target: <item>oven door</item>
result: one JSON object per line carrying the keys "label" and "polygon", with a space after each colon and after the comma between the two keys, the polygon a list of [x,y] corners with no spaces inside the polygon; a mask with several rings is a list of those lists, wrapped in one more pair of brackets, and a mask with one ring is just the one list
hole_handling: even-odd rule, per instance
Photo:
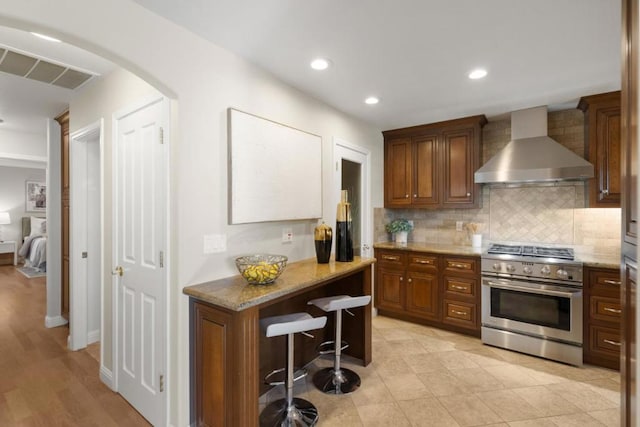
{"label": "oven door", "polygon": [[577,344],[582,344],[582,316],[583,309],[582,288],[577,288],[489,277],[482,277],[482,326],[490,327]]}

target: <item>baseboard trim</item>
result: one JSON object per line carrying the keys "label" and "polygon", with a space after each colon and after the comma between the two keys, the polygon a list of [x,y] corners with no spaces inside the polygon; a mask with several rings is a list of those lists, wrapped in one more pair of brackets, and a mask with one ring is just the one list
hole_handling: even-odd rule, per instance
{"label": "baseboard trim", "polygon": [[114,388],[112,371],[108,369],[103,365],[101,365],[99,374],[101,381],[113,391],[117,391]]}
{"label": "baseboard trim", "polygon": [[100,330],[95,330],[90,332],[89,332],[87,336],[87,344],[92,344],[100,341]]}
{"label": "baseboard trim", "polygon": [[52,328],[65,325],[69,322],[65,319],[65,318],[59,315],[57,316],[46,316],[45,319],[45,326],[48,328]]}

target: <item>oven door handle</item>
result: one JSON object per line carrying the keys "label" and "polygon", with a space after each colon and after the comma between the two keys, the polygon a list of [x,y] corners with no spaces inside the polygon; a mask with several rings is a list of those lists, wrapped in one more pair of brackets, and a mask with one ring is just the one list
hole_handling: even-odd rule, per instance
{"label": "oven door handle", "polygon": [[526,287],[515,286],[499,282],[491,281],[489,280],[485,282],[490,286],[495,288],[499,288],[507,290],[522,291],[535,294],[539,294],[569,298],[571,298],[577,293],[581,291],[577,290],[576,292],[567,292],[557,291],[545,289],[534,289]]}

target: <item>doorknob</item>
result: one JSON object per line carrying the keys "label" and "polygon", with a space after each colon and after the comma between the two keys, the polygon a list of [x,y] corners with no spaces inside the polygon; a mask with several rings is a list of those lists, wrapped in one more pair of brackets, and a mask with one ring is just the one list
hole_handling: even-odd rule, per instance
{"label": "doorknob", "polygon": [[117,266],[112,272],[112,275],[117,275],[121,277],[123,276],[124,272],[123,268],[121,266]]}

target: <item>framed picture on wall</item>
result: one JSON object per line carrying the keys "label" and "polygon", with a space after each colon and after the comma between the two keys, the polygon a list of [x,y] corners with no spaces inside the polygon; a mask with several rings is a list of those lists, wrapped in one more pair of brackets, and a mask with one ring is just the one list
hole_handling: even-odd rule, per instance
{"label": "framed picture on wall", "polygon": [[37,181],[26,181],[26,192],[25,196],[26,202],[26,212],[46,212],[46,183]]}

